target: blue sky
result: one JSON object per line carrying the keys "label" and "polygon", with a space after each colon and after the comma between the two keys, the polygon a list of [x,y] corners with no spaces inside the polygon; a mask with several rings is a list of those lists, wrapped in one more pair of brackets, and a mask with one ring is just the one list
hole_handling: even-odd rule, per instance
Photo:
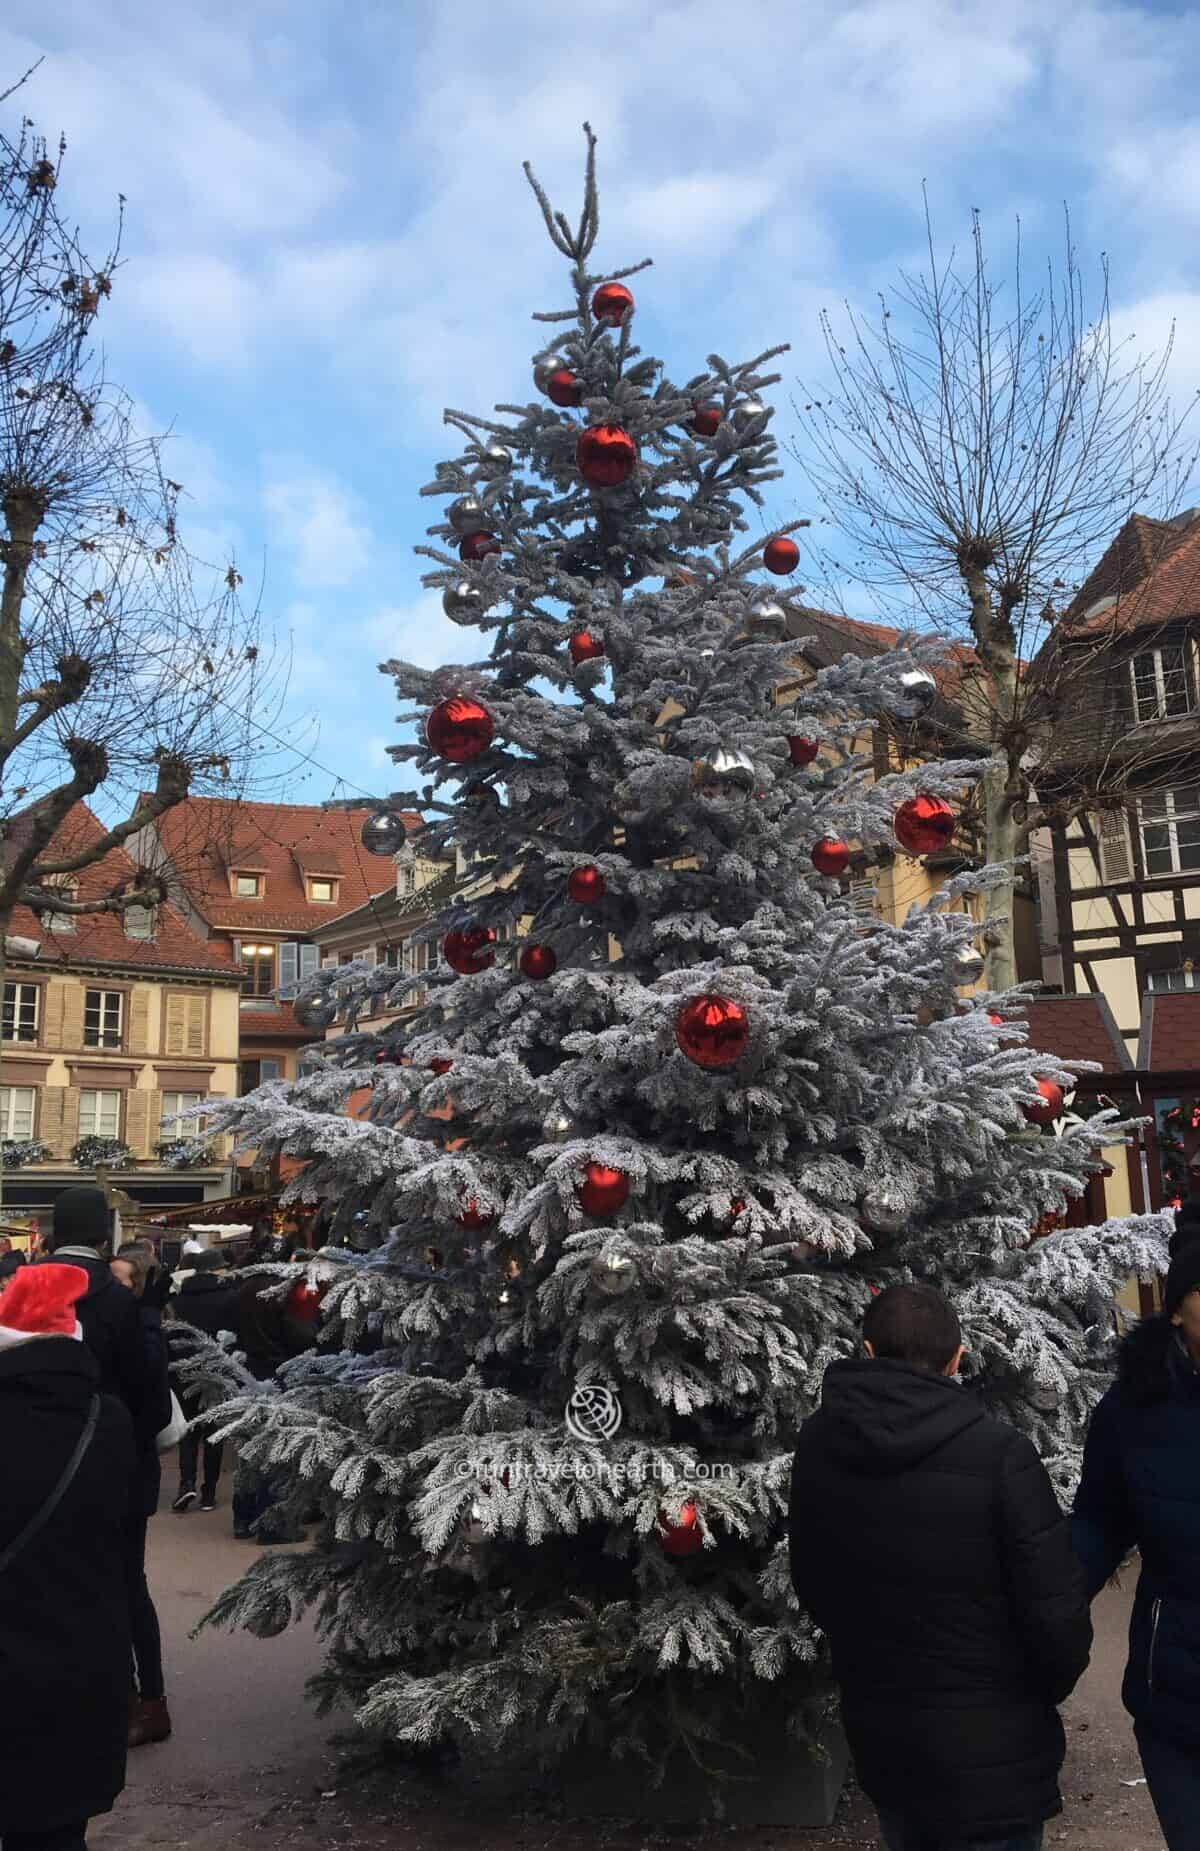
{"label": "blue sky", "polygon": [[[52,138],[62,127],[70,145],[61,196],[100,249],[116,193],[127,196],[126,266],[101,320],[111,367],[155,425],[176,427],[171,470],[188,488],[187,536],[209,558],[235,550],[248,582],[265,570],[264,609],[295,652],[286,733],[320,715],[313,764],[298,768],[291,795],[308,802],[393,785],[383,746],[396,739],[394,690],[375,665],[392,654],[431,664],[470,653],[469,638],[445,621],[412,553],[428,515],[416,492],[451,446],[439,422],[444,404],[477,411],[530,395],[528,356],[540,342],[530,312],[563,305],[563,277],[519,167],[528,156],[560,206],[577,210],[584,117],[600,134],[601,263],[612,267],[650,255],[656,267],[638,281],[638,340],[683,378],[716,349],[735,359],[790,340],[775,429],[787,440],[791,378],[822,376],[818,310],[870,296],[921,253],[921,180],[927,180],[941,240],[964,240],[976,205],[999,262],[1018,212],[1034,252],[1054,248],[1068,201],[1084,266],[1108,252],[1118,326],[1152,349],[1178,320],[1172,385],[1182,399],[1199,385],[1200,13],[1153,6],[739,0],[613,0],[575,11],[535,0],[203,4],[166,8],[147,0],[8,0],[0,28],[0,77],[46,59],[20,100]],[[802,481],[778,483],[770,524],[807,511]]]}

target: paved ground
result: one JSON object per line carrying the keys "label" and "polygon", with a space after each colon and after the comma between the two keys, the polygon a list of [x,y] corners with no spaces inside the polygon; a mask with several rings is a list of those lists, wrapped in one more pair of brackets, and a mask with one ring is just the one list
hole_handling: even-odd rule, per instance
{"label": "paved ground", "polygon": [[[191,1642],[187,1635],[213,1596],[239,1574],[253,1552],[230,1538],[228,1510],[209,1515],[159,1516],[151,1526],[151,1577],[163,1623],[175,1736],[166,1746],[138,1750],[131,1758],[129,1788],[113,1815],[92,1827],[94,1851],[138,1851],[165,1845],[176,1851],[360,1851],[473,1851],[485,1839],[491,1851],[643,1851],[652,1844],[693,1844],[699,1839],[737,1851],[859,1851],[876,1845],[872,1814],[861,1798],[849,1797],[829,1830],[649,1830],[616,1821],[599,1824],[567,1821],[543,1807],[530,1814],[479,1810],[449,1778],[440,1786],[417,1776],[384,1790],[338,1780],[336,1755],[327,1744],[334,1725],[314,1718],[304,1702],[303,1684],[320,1657],[311,1635],[295,1629],[273,1641],[210,1632]],[[1096,1607],[1098,1638],[1092,1668],[1065,1713],[1071,1750],[1063,1782],[1067,1813],[1048,1828],[1047,1841],[1081,1851],[1162,1851],[1162,1841],[1144,1787],[1124,1785],[1141,1775],[1134,1746],[1118,1696],[1129,1592],[1107,1592]]]}

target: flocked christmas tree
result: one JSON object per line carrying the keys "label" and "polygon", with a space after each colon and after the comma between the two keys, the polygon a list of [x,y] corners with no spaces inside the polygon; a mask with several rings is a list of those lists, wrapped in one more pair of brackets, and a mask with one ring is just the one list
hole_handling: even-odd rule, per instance
{"label": "flocked christmas tree", "polygon": [[[1113,1126],[1059,1118],[1071,1074],[1025,1047],[1019,999],[963,996],[978,967],[963,895],[987,873],[960,877],[898,927],[862,917],[842,887],[851,844],[921,853],[944,844],[972,766],[940,763],[875,781],[863,743],[875,716],[910,717],[929,702],[931,657],[907,651],[823,669],[783,707],[775,696],[796,646],[761,571],[792,572],[799,554],[786,532],[748,540],[744,509],[777,474],[767,406],[772,353],[736,367],[717,359],[680,389],[634,344],[635,302],[625,282],[590,269],[597,214],[590,134],[585,206],[575,229],[536,190],[552,240],[570,263],[571,300],[535,365],[538,398],[487,418],[447,412],[462,445],[425,492],[444,501],[427,553],[448,614],[492,640],[476,667],[385,666],[421,720],[421,743],[396,747],[434,786],[394,800],[425,809],[429,850],[459,853],[485,897],[434,922],[446,961],[433,978],[356,965],[319,973],[300,1001],[312,1025],[340,1024],[313,1076],[265,1086],[224,1113],[244,1142],[308,1161],[296,1190],[334,1205],[345,1249],[325,1251],[323,1345],[270,1385],[237,1393],[222,1417],[249,1457],[284,1472],[297,1510],[319,1504],[324,1517],[305,1553],[261,1559],[217,1607],[220,1619],[268,1633],[315,1608],[329,1648],[322,1695],[354,1706],[364,1730],[393,1741],[561,1745],[582,1730],[657,1762],[685,1736],[712,1767],[743,1713],[803,1716],[820,1679],[819,1642],[789,1589],[783,1528],[792,1440],[831,1359],[853,1352],[872,1288],[908,1276],[934,1279],[954,1296],[968,1333],[974,1393],[1033,1434],[1061,1486],[1069,1485],[1087,1412],[1104,1382],[1112,1292],[1126,1274],[1159,1266],[1163,1236],[1155,1219],[1030,1240],[1038,1219],[1081,1193]],[[367,827],[372,847],[394,847],[401,826],[385,813]],[[386,1005],[408,1011],[376,1037],[356,1026]],[[369,1116],[345,1115],[350,1091],[372,1086]]]}

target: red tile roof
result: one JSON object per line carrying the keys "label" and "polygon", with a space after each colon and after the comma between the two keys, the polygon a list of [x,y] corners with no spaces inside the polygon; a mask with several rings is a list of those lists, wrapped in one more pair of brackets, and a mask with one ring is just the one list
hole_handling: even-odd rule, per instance
{"label": "red tile roof", "polygon": [[1200,614],[1200,518],[1181,525],[1135,514],[1126,522],[1070,604],[1063,618],[1063,629],[1071,636],[1126,632]]}
{"label": "red tile roof", "polygon": [[[1079,1061],[1097,1061],[1105,1075],[1113,1076],[1130,1071],[1133,1064],[1107,1002],[1101,995],[1029,998],[1023,1006],[1030,1046],[1069,1065]],[[1098,1079],[1098,1076],[1084,1076],[1086,1080]]]}
{"label": "red tile roof", "polygon": [[[156,910],[154,939],[144,940],[128,938],[122,918],[114,913],[76,915],[74,932],[53,932],[44,928],[39,917],[26,907],[15,908],[10,929],[13,935],[34,938],[42,945],[42,962],[63,964],[102,962],[144,969],[184,969],[237,975],[229,946],[197,937],[174,907],[164,904]],[[137,867],[125,850],[118,847],[74,876],[77,900],[104,898],[119,888],[136,884]],[[75,855],[102,838],[105,830],[86,805],[78,803],[69,812],[44,857]]]}
{"label": "red tile roof", "polygon": [[[359,832],[371,811],[368,807],[352,810],[193,797],[166,814],[159,823],[159,836],[194,907],[211,927],[231,932],[284,931],[306,934],[340,914],[362,905],[378,887],[389,863],[362,848]],[[336,875],[340,881],[334,904],[308,901],[305,874]],[[263,875],[263,896],[257,900],[231,895],[229,874],[240,869]],[[423,826],[421,816],[407,812],[405,820],[411,833]]]}
{"label": "red tile roof", "polygon": [[320,1038],[319,1032],[302,1028],[296,1021],[291,1003],[287,1002],[269,1010],[257,1011],[242,1009],[239,1015],[239,1034],[243,1044],[249,1039],[262,1039],[281,1038],[301,1044]]}
{"label": "red tile roof", "polygon": [[1190,1069],[1200,1070],[1200,991],[1149,993],[1144,1000],[1141,1039],[1139,1049],[1139,1066],[1146,1070],[1163,1072]]}
{"label": "red tile roof", "polygon": [[[913,631],[864,621],[806,606],[792,606],[793,620],[797,636],[805,634],[805,619],[810,620],[816,633],[829,632],[840,633],[857,652],[865,654],[885,652],[896,647],[904,636],[913,636]],[[977,653],[971,644],[926,634],[917,638],[923,643],[938,642],[943,648],[943,658],[930,667],[939,692],[944,699],[953,700],[961,691],[963,684],[979,666]]]}

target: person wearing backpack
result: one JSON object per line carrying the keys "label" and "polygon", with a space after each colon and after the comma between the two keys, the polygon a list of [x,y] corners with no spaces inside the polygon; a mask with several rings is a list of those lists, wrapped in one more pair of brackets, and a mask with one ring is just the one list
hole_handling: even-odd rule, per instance
{"label": "person wearing backpack", "polygon": [[118,1398],[100,1393],[100,1365],[82,1341],[77,1308],[91,1287],[87,1270],[67,1263],[23,1267],[0,1290],[0,1678],[7,1698],[0,1740],[0,1839],[4,1851],[85,1851],[88,1820],[110,1811],[125,1782],[130,1643],[124,1572],[124,1536],[135,1453],[131,1416]]}

